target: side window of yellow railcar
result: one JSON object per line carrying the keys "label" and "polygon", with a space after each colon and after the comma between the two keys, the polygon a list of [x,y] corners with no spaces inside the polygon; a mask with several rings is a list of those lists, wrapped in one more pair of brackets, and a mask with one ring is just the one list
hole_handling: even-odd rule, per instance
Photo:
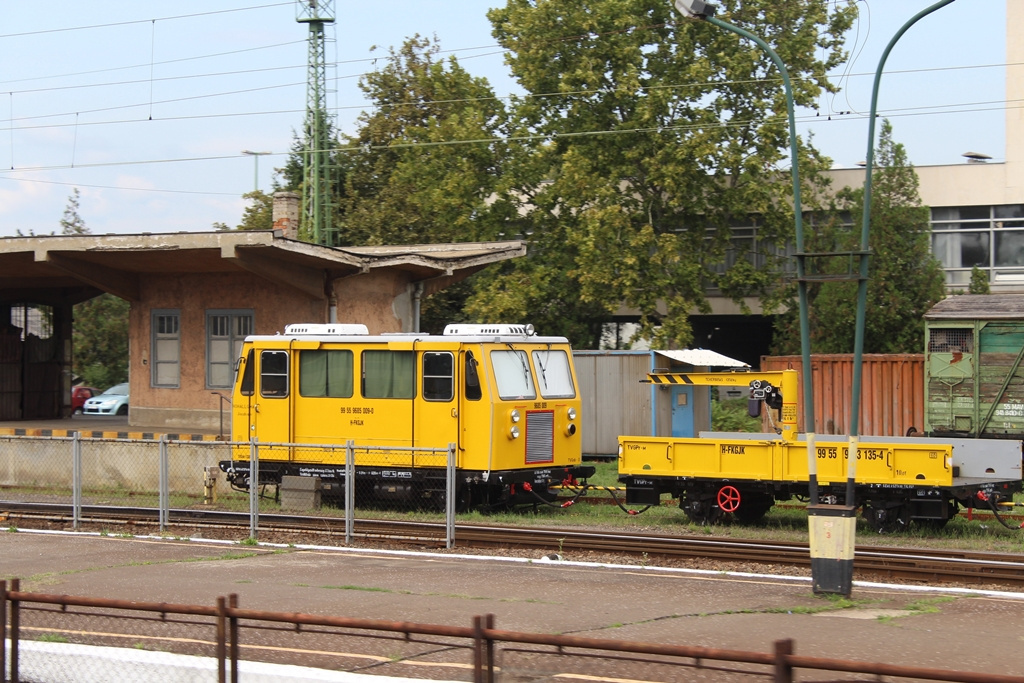
{"label": "side window of yellow railcar", "polygon": [[541,395],[545,398],[574,398],[576,394],[567,353],[562,350],[546,350],[533,350],[532,355],[535,368],[538,374],[538,382]]}
{"label": "side window of yellow railcar", "polygon": [[349,350],[304,350],[299,353],[299,394],[304,397],[318,397],[349,398],[353,396],[353,352]]}
{"label": "side window of yellow railcar", "polygon": [[518,350],[494,350],[489,353],[494,373],[499,397],[504,400],[531,399],[536,398],[536,392],[526,353]]}
{"label": "side window of yellow railcar", "polygon": [[409,399],[414,398],[415,386],[415,354],[409,351],[368,350],[362,352],[362,397],[367,398],[386,398]]}
{"label": "side window of yellow railcar", "polygon": [[422,397],[428,401],[449,401],[453,399],[454,393],[454,355],[449,352],[422,352]]}
{"label": "side window of yellow railcar", "polygon": [[288,352],[282,351],[263,350],[260,355],[260,394],[264,397],[288,397],[289,380]]}

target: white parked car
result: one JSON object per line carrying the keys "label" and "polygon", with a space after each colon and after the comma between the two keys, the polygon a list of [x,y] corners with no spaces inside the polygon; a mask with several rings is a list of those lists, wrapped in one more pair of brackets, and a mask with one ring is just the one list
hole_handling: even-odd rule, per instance
{"label": "white parked car", "polygon": [[129,383],[121,383],[111,387],[102,393],[86,400],[83,407],[84,415],[127,415],[129,408]]}

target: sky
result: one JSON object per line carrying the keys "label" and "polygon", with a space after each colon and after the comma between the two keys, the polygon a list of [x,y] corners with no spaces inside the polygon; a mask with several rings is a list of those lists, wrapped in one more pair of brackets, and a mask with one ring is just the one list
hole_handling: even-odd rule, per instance
{"label": "sky", "polygon": [[[18,0],[0,0],[0,237],[57,232],[70,196],[79,189],[79,215],[94,234],[157,233],[212,230],[214,223],[239,224],[246,203],[241,196],[255,188],[269,192],[275,168],[284,165],[296,131],[302,128],[306,101],[307,25],[298,23],[295,0],[51,0],[43,6]],[[1024,0],[959,0],[920,20],[899,40],[889,57],[879,93],[878,112],[892,121],[895,140],[906,147],[911,163],[919,166],[962,163],[964,152],[978,152],[1004,160],[1005,3]],[[487,77],[498,96],[522,92],[511,78],[485,14],[498,0],[335,0],[336,21],[327,28],[328,102],[341,132],[354,133],[357,116],[368,104],[357,86],[359,75],[382,64],[389,49],[415,34],[435,37],[472,75]],[[900,27],[933,0],[859,0],[860,18],[846,39],[851,60],[830,76],[842,91],[820,98],[819,111],[797,111],[798,133],[814,136],[814,144],[840,167],[852,167],[866,156],[871,84],[883,48]]]}

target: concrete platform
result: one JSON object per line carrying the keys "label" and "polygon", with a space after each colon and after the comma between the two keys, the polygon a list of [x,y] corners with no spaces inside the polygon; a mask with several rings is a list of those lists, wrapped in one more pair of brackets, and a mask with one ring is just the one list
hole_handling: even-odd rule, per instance
{"label": "concrete platform", "polygon": [[[0,534],[0,577],[21,577],[22,590],[108,598],[213,605],[217,597],[237,593],[242,608],[470,626],[473,615],[495,613],[495,628],[770,652],[775,639],[794,638],[796,654],[1023,676],[1024,594],[857,583],[852,607],[840,609],[834,601],[813,595],[807,579],[635,566],[614,566],[572,562],[571,553],[560,561],[349,549],[306,547],[244,547],[234,543],[110,537],[22,531]],[[686,680],[718,680],[715,676],[696,678],[690,670]]]}

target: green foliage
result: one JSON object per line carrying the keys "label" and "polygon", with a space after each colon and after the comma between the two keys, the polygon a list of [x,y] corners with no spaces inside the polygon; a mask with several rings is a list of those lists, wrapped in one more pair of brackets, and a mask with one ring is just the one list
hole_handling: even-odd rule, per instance
{"label": "green foliage", "polygon": [[747,399],[740,398],[714,401],[712,405],[712,430],[726,432],[744,432],[757,433],[762,431],[762,423],[760,418],[753,418],[748,415]]}
{"label": "green foliage", "polygon": [[[109,294],[102,295],[75,305],[73,311],[72,346],[73,350],[72,371],[81,378],[85,384],[102,389],[128,380],[128,324],[129,302]],[[79,213],[79,191],[75,187],[60,221],[62,235],[85,235],[91,233]]]}
{"label": "green foliage", "polygon": [[74,306],[73,339],[73,372],[82,378],[84,383],[102,390],[110,386],[128,380],[128,357],[129,302],[107,293]]}
{"label": "green foliage", "polygon": [[86,225],[84,220],[79,216],[80,192],[76,186],[68,199],[68,203],[60,222],[62,235],[76,235],[89,234],[90,232]]}
{"label": "green foliage", "polygon": [[[496,203],[529,241],[530,254],[484,282],[468,305],[472,315],[497,319],[525,317],[546,332],[567,333],[580,347],[596,343],[595,329],[623,304],[638,311],[643,334],[665,348],[689,343],[693,335],[687,318],[694,310],[707,312],[706,286],[716,286],[732,298],[769,294],[779,268],[776,254],[736,251],[730,240],[732,225],[748,225],[754,215],[762,244],[781,244],[793,238],[790,176],[779,168],[787,163],[789,144],[784,90],[769,57],[755,45],[708,23],[683,20],[668,3],[655,0],[512,0],[489,13],[497,40],[506,49],[513,74],[528,96],[513,99],[506,133],[521,143],[509,150]],[[816,0],[793,5],[766,0],[726,0],[720,16],[759,35],[775,46],[793,75],[796,104],[813,107],[821,92],[834,90],[824,74],[842,60],[841,37],[851,22],[852,7]],[[808,181],[826,163],[804,145],[800,163]]]}
{"label": "green foliage", "polygon": [[504,117],[504,107],[485,79],[471,76],[454,58],[438,59],[438,42],[415,35],[397,50],[391,49],[384,67],[365,75],[359,84],[374,108],[360,115],[358,133],[349,139],[345,154],[345,196],[339,200],[342,244],[405,244],[478,240],[484,237],[491,213],[488,203],[500,171],[501,146],[492,142]]}
{"label": "green foliage", "polygon": [[988,274],[977,266],[973,266],[968,291],[969,294],[990,294],[990,286]]}
{"label": "green foliage", "polygon": [[[871,251],[869,262],[864,347],[865,353],[911,353],[922,349],[924,337],[923,314],[945,295],[944,274],[941,265],[931,254],[930,243],[931,237],[928,208],[920,205],[917,175],[908,161],[903,146],[893,141],[891,124],[884,120],[877,149],[877,165],[873,174],[869,244]],[[831,281],[809,286],[811,346],[815,353],[849,353],[854,351],[858,284],[853,281]],[[863,189],[845,189],[836,194],[831,212],[820,215],[809,229],[805,250],[813,252],[857,251],[860,247],[863,204]],[[774,337],[773,353],[797,353],[800,341],[796,302],[792,302],[788,313],[780,317]],[[837,256],[815,265],[819,272],[829,274],[856,273],[859,266],[855,257]]]}
{"label": "green foliage", "polygon": [[[235,229],[240,231],[269,230],[273,228],[273,196],[257,190],[243,195],[243,199],[250,201],[244,210],[241,222]],[[222,231],[231,230],[225,224],[215,224],[215,228]]]}

